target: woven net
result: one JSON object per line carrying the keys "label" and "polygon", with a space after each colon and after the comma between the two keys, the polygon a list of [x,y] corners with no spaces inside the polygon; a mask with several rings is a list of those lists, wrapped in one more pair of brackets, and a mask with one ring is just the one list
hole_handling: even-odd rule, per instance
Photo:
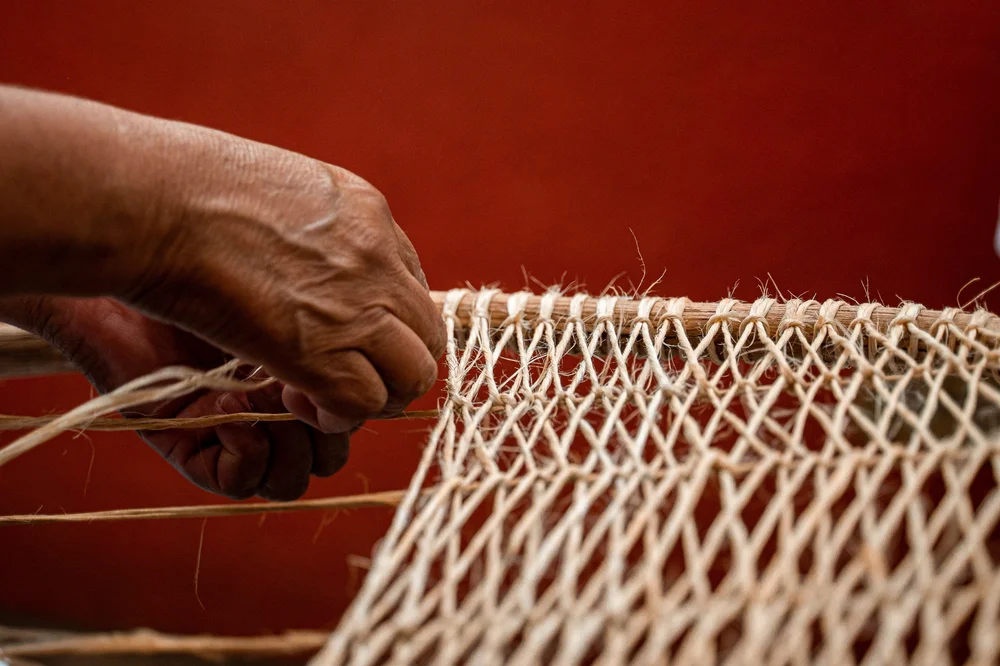
{"label": "woven net", "polygon": [[[272,504],[133,509],[81,514],[1,516],[0,523],[124,520],[392,504],[399,507],[359,594],[330,639],[318,632],[255,639],[107,636],[36,642],[0,640],[0,657],[110,651],[286,654],[323,648],[313,660],[319,666],[347,664],[900,664],[1000,664],[1000,318],[988,313],[800,300],[702,303],[673,299],[541,295],[460,290],[434,293],[448,328],[446,392],[430,436],[408,490]],[[205,427],[222,419],[103,419],[115,411],[204,389],[248,390],[261,383],[238,378],[236,360],[209,372],[169,367],[61,415],[41,418],[2,416],[0,427],[33,430],[0,450],[2,464],[67,430]],[[56,368],[51,353],[7,331],[10,363],[0,367]],[[290,415],[239,414],[224,420],[277,420]]]}
{"label": "woven net", "polygon": [[315,664],[436,663],[639,663],[805,664],[998,662],[1000,658],[1000,509],[998,444],[1000,329],[992,315],[813,301],[693,304],[681,299],[619,299],[454,291],[442,299],[449,334],[447,396],[419,467],[359,595]]}

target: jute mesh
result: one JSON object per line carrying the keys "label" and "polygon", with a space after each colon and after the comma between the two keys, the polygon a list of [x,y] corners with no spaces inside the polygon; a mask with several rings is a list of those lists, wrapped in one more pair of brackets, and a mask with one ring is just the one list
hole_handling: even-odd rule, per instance
{"label": "jute mesh", "polygon": [[[398,505],[391,528],[377,546],[369,573],[351,607],[312,663],[333,664],[902,664],[1000,664],[1000,319],[990,313],[800,300],[700,303],[677,299],[571,296],[458,290],[431,294],[442,309],[448,332],[446,391],[438,410],[419,414],[436,420],[408,490],[292,502],[119,510],[81,514],[0,516],[1,524],[221,516],[280,510]],[[205,389],[247,390],[263,382],[239,379],[236,360],[210,372],[169,367],[63,414],[40,418],[1,416],[0,427],[32,430],[0,450],[0,465],[67,430],[203,428],[224,419],[104,419],[116,411]],[[0,657],[79,653],[193,651],[223,654],[282,654],[315,650],[326,638],[319,632],[254,639],[128,635],[0,641]],[[34,342],[12,335],[0,367],[57,368],[59,363]],[[223,420],[278,420],[289,415],[239,414]]]}
{"label": "jute mesh", "polygon": [[896,309],[839,302],[757,300],[749,306],[723,299],[700,328],[689,324],[685,300],[572,297],[566,313],[555,316],[560,297],[454,291],[443,299],[449,336],[447,396],[419,467],[377,554],[362,590],[315,664],[718,663],[722,664],[997,663],[1000,653],[1000,546],[998,332],[989,314],[936,313],[929,319],[915,304]]}

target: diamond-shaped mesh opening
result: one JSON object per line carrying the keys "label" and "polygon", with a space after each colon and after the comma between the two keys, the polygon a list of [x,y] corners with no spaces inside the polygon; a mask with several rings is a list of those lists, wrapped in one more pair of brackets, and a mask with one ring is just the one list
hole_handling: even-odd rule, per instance
{"label": "diamond-shaped mesh opening", "polygon": [[[960,326],[953,311],[928,319],[913,305],[888,318],[875,305],[854,306],[846,319],[843,304],[785,303],[782,318],[769,317],[774,301],[759,300],[736,317],[734,301],[724,301],[696,327],[690,324],[681,301],[628,303],[575,299],[559,317],[543,307],[528,316],[524,297],[484,295],[462,316],[450,300],[449,392],[420,468],[359,596],[318,663],[761,663],[995,663],[1000,655],[995,629],[1000,623],[1000,545],[998,336],[973,316]],[[491,299],[500,299],[510,317],[493,317]]]}

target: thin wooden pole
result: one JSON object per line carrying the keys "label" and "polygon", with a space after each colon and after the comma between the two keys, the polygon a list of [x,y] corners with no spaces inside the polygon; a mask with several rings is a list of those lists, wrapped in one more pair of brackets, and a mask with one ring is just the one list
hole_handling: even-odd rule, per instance
{"label": "thin wooden pole", "polygon": [[[72,372],[74,368],[59,353],[37,337],[8,325],[0,325],[0,378]],[[702,334],[717,318],[718,303],[685,302],[681,318],[685,331],[690,335]],[[617,299],[611,316],[617,320],[628,322],[637,318],[640,300],[625,297]],[[877,305],[868,318],[883,333],[899,315],[902,308]],[[500,326],[508,319],[507,294],[497,293],[487,307],[491,325]],[[822,303],[811,301],[802,305],[796,315],[796,321],[810,332],[819,319]],[[788,313],[789,305],[776,301],[761,319],[771,331],[777,331]],[[834,321],[848,327],[857,318],[861,305],[841,302],[833,317]],[[736,327],[751,315],[751,303],[733,302],[724,320]],[[922,309],[912,323],[922,330],[929,330],[943,318],[944,311]],[[468,321],[472,315],[479,293],[469,290],[461,299],[457,311],[459,320]],[[553,301],[552,317],[556,324],[568,318],[573,298],[561,295]],[[522,315],[526,320],[538,317],[544,297],[533,294],[527,296]],[[977,327],[983,333],[1000,336],[1000,317],[989,313]],[[585,320],[596,320],[599,298],[588,298],[582,302],[581,314]],[[655,321],[666,315],[669,299],[659,299],[651,309],[649,320]],[[971,325],[974,314],[966,312],[952,312],[952,320],[957,327],[964,329]],[[449,292],[435,291],[430,295],[440,309],[444,304]]]}

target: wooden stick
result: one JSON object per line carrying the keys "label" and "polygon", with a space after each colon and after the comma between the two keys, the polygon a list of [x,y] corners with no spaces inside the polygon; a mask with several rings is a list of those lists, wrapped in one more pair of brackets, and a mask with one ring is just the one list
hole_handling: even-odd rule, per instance
{"label": "wooden stick", "polygon": [[[0,378],[71,372],[75,369],[62,356],[43,341],[30,334],[10,326],[0,324]],[[684,308],[682,320],[686,332],[691,336],[703,333],[717,312],[718,303],[688,302]],[[884,332],[901,311],[898,307],[876,306],[871,315],[872,324]],[[497,294],[491,301],[488,309],[491,325],[500,327],[508,318],[505,294]],[[616,302],[613,318],[628,322],[637,316],[640,300],[622,297]],[[771,331],[776,331],[786,315],[786,304],[776,302],[768,311],[764,319]],[[922,310],[913,323],[921,329],[928,330],[942,317],[942,310]],[[859,305],[843,303],[836,312],[835,321],[847,327],[857,316]],[[800,313],[799,320],[808,331],[815,326],[820,310],[820,304],[814,301]],[[457,313],[461,320],[468,321],[472,314],[478,293],[470,290],[461,300]],[[554,301],[553,318],[558,323],[569,316],[572,297],[562,296]],[[538,316],[543,296],[528,295],[523,315],[527,320]],[[751,303],[740,302],[733,305],[730,311],[731,320],[736,323],[750,315]],[[1000,336],[1000,317],[990,314],[979,328],[985,333]],[[582,305],[582,316],[588,319],[596,318],[599,298],[588,298]],[[954,324],[961,328],[969,327],[972,319],[972,313],[958,312],[954,318]],[[667,299],[661,299],[652,309],[650,319],[654,321],[665,314]],[[430,295],[439,308],[443,307],[448,292],[436,291]]]}
{"label": "wooden stick", "polygon": [[[686,333],[690,335],[699,335],[705,332],[718,310],[718,303],[686,302],[681,319]],[[622,297],[616,301],[612,317],[616,321],[628,322],[637,318],[640,299]],[[489,303],[488,312],[491,326],[502,326],[509,318],[506,294],[497,294]],[[899,315],[901,308],[878,305],[872,312],[870,320],[881,332],[885,332],[893,320]],[[773,335],[785,318],[787,311],[786,303],[775,302],[763,318]],[[822,304],[813,300],[797,318],[806,330],[811,332],[817,322]],[[860,306],[845,302],[837,310],[834,321],[846,327],[856,319]],[[460,321],[468,321],[472,316],[478,293],[470,291],[461,300],[456,313]],[[943,311],[923,309],[913,323],[922,330],[928,330],[943,316]],[[563,296],[555,299],[552,317],[558,326],[560,321],[569,317],[572,298]],[[735,302],[729,312],[730,321],[737,326],[750,315],[752,303]],[[522,318],[530,320],[539,316],[543,297],[535,294],[528,295]],[[582,318],[593,320],[597,317],[598,298],[587,298],[582,305]],[[990,314],[980,330],[1000,336],[1000,316]],[[654,323],[666,314],[668,299],[657,299],[658,303],[651,310],[649,318]],[[955,326],[965,329],[971,324],[973,313],[959,312],[954,317]],[[439,307],[443,305],[448,292],[432,292],[431,296]]]}

